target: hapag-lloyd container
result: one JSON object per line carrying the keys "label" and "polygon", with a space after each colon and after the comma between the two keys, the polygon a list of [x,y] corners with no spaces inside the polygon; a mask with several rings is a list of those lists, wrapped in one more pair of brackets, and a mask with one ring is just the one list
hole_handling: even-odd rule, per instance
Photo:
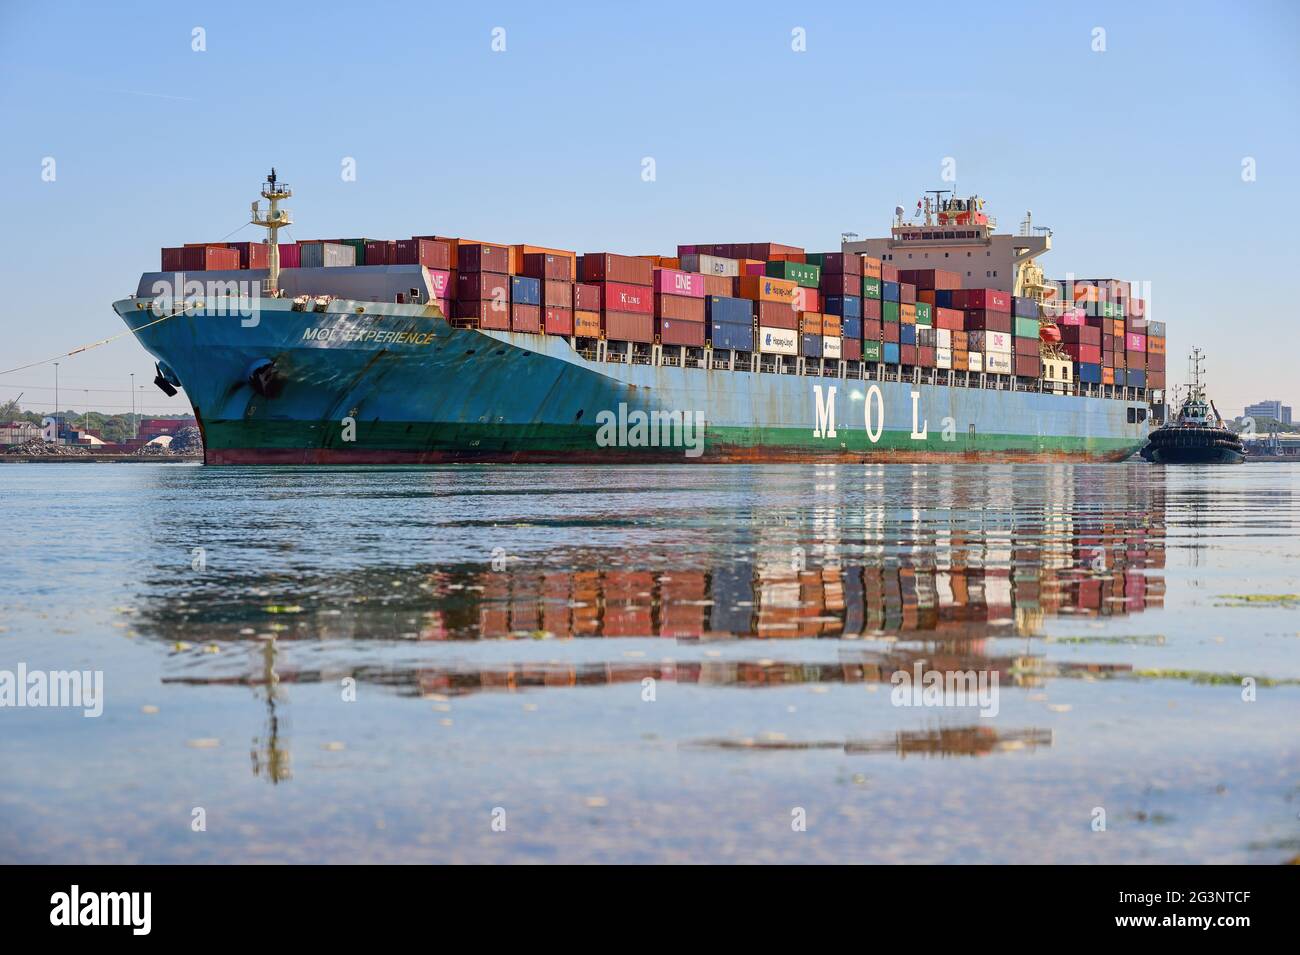
{"label": "hapag-lloyd container", "polygon": [[983,352],[983,359],[984,370],[989,373],[1002,374],[1011,374],[1013,370],[1012,357],[1010,353],[992,352]]}
{"label": "hapag-lloyd container", "polygon": [[984,358],[983,354],[977,351],[970,351],[967,353],[967,360],[968,370],[972,372],[982,372],[984,369]]}
{"label": "hapag-lloyd container", "polygon": [[839,336],[822,335],[821,350],[822,357],[829,359],[838,360],[843,357],[842,344],[842,340]]}
{"label": "hapag-lloyd container", "polygon": [[819,335],[823,334],[823,316],[819,313],[805,312],[800,314],[799,325],[799,330],[804,334],[815,334]]}
{"label": "hapag-lloyd container", "polygon": [[653,286],[657,294],[689,297],[702,299],[705,294],[703,276],[694,273],[672,269],[660,268],[653,271]]}
{"label": "hapag-lloyd container", "polygon": [[575,309],[573,315],[575,336],[581,337],[598,338],[601,333],[600,311]]}
{"label": "hapag-lloyd container", "polygon": [[[653,294],[649,284],[643,285],[612,281],[606,281],[603,285],[603,310],[607,312],[620,312],[653,315]],[[640,341],[646,339],[628,339]]]}
{"label": "hapag-lloyd container", "polygon": [[952,369],[952,350],[950,346],[935,345],[935,367],[942,369]]}
{"label": "hapag-lloyd container", "polygon": [[747,298],[759,301],[779,302],[789,306],[794,302],[796,286],[794,282],[762,276],[741,276],[735,280],[737,287],[738,297]]}
{"label": "hapag-lloyd container", "polygon": [[797,331],[790,329],[769,327],[760,325],[758,331],[758,350],[763,353],[793,356],[798,354],[799,340],[799,335]]}

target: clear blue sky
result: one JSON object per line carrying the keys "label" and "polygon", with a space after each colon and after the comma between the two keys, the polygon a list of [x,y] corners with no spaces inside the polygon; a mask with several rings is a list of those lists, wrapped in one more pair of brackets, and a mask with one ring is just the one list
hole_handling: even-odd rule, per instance
{"label": "clear blue sky", "polygon": [[[158,263],[159,246],[221,239],[241,225],[261,179],[273,163],[294,188],[295,238],[439,233],[577,249],[670,253],[679,241],[772,241],[833,249],[842,230],[883,236],[895,204],[912,207],[921,190],[940,187],[941,162],[955,157],[959,188],[984,196],[1005,230],[1015,230],[1026,208],[1055,231],[1053,251],[1041,260],[1050,275],[1114,276],[1152,282],[1154,315],[1169,322],[1172,379],[1178,380],[1190,345],[1208,347],[1212,392],[1225,414],[1272,396],[1300,406],[1297,202],[1300,198],[1300,16],[1295,3],[674,4],[450,3],[36,3],[0,2],[0,279],[7,295],[0,369],[48,356],[122,330],[109,305]],[[151,380],[152,361],[126,338],[60,365],[65,407],[105,407],[129,407],[127,376]],[[0,377],[0,395],[48,410],[54,374],[48,366]],[[147,386],[147,410],[186,410]],[[340,178],[343,157],[356,160],[356,182]],[[657,180],[642,181],[642,158],[655,158]],[[505,28],[506,52],[491,51],[494,27]],[[55,158],[56,181],[41,181],[43,158]],[[194,27],[206,30],[206,52],[191,50]],[[1256,160],[1256,182],[1241,179],[1245,156]],[[806,30],[807,52],[791,50],[796,27]],[[1093,52],[1095,27],[1105,28],[1106,52]]]}

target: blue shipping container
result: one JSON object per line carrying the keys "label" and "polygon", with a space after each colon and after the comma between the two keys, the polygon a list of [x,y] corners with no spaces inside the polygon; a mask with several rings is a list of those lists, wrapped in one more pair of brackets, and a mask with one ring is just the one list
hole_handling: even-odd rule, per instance
{"label": "blue shipping container", "polygon": [[900,354],[900,348],[899,343],[886,342],[882,344],[883,360],[884,364],[899,364]]}
{"label": "blue shipping container", "polygon": [[935,307],[952,308],[952,304],[953,290],[935,290]]}
{"label": "blue shipping container", "polygon": [[1038,317],[1038,306],[1036,301],[1025,297],[1013,296],[1013,316],[1022,317],[1034,318]]}
{"label": "blue shipping container", "polygon": [[862,339],[862,319],[857,317],[844,316],[841,323],[842,329],[842,334],[845,339],[858,340]]}
{"label": "blue shipping container", "polygon": [[1094,384],[1100,384],[1102,380],[1102,367],[1100,364],[1084,363],[1079,363],[1078,368],[1078,379],[1081,383]]}
{"label": "blue shipping container", "polygon": [[801,337],[801,355],[808,357],[821,357],[822,353],[822,335],[803,334]]}
{"label": "blue shipping container", "polygon": [[705,300],[706,304],[706,314],[709,319],[716,321],[748,324],[752,322],[753,314],[753,302],[748,299],[744,299],[715,296],[707,296]]}
{"label": "blue shipping container", "polygon": [[899,334],[900,336],[899,343],[905,345],[915,345],[917,337],[916,332],[916,325],[904,324],[899,326]]}
{"label": "blue shipping container", "polygon": [[541,279],[522,276],[511,276],[511,304],[536,305],[541,305]]}
{"label": "blue shipping container", "polygon": [[748,322],[743,323],[733,322],[721,322],[716,320],[709,323],[709,338],[713,348],[740,351],[753,351],[753,326]]}
{"label": "blue shipping container", "polygon": [[855,318],[860,321],[862,317],[862,300],[860,296],[826,296],[823,306],[823,313],[839,315],[843,318]]}
{"label": "blue shipping container", "polygon": [[1129,369],[1126,376],[1128,387],[1139,388],[1146,388],[1146,374],[1145,370]]}
{"label": "blue shipping container", "polygon": [[881,282],[882,292],[882,301],[900,302],[900,292],[899,283],[887,281]]}

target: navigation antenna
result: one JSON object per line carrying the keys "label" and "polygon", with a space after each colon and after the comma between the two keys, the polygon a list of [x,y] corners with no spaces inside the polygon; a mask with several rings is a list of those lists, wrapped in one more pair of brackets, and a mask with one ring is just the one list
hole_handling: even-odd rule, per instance
{"label": "navigation antenna", "polygon": [[1205,356],[1199,347],[1193,347],[1189,360],[1189,372],[1191,393],[1190,398],[1198,401],[1203,400],[1201,381],[1201,367]]}
{"label": "navigation antenna", "polygon": [[279,202],[292,196],[292,190],[288,185],[278,181],[276,170],[272,167],[271,172],[262,186],[261,196],[269,201],[270,207],[263,216],[258,200],[251,204],[251,223],[268,229],[268,253],[269,275],[263,284],[263,292],[270,297],[279,297],[278,283],[280,270],[280,261],[278,249],[278,230],[292,224],[291,211],[279,207]]}

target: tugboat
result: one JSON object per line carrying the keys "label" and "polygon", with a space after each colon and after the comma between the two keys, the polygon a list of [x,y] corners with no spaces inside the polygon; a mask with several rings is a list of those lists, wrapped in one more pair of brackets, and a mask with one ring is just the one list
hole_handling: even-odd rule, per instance
{"label": "tugboat", "polygon": [[1151,463],[1178,464],[1242,463],[1245,459],[1243,446],[1238,436],[1226,428],[1212,401],[1207,398],[1201,382],[1201,367],[1204,357],[1199,348],[1194,348],[1190,358],[1191,380],[1186,397],[1173,420],[1150,433],[1147,445],[1140,452],[1143,458]]}

